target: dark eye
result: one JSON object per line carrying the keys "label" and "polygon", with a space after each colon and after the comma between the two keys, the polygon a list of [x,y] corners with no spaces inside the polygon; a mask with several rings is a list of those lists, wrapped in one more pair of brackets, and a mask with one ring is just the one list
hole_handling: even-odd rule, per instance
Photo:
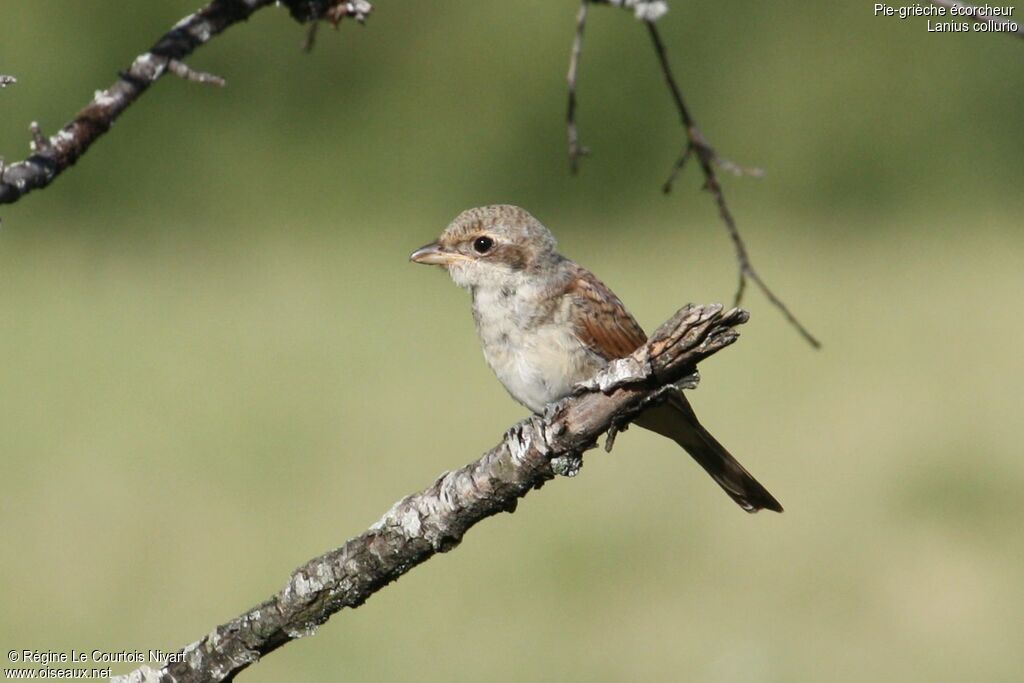
{"label": "dark eye", "polygon": [[473,247],[475,251],[481,254],[487,253],[493,246],[494,242],[492,238],[486,236],[482,236],[475,239],[473,243]]}

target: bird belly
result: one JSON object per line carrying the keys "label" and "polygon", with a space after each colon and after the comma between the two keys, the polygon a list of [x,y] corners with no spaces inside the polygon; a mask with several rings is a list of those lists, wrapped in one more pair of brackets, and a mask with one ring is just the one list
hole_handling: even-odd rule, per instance
{"label": "bird belly", "polygon": [[518,401],[535,412],[542,412],[545,406],[568,395],[575,384],[592,376],[604,363],[589,353],[572,333],[555,325],[539,326],[528,334],[520,330],[508,330],[490,343],[484,342],[484,351],[486,360],[508,392]]}

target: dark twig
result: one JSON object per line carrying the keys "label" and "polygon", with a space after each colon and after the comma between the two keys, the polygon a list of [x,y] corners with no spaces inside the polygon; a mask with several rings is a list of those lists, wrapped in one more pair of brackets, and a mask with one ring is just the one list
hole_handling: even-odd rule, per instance
{"label": "dark twig", "polygon": [[311,22],[326,19],[336,23],[346,15],[362,21],[373,7],[364,0],[283,0],[279,3],[274,0],[211,0],[208,5],[181,20],[148,51],[139,56],[114,84],[105,90],[97,91],[92,101],[70,122],[43,144],[35,137],[32,153],[27,159],[7,166],[0,176],[0,203],[13,203],[31,191],[45,187],[80,158],[100,136],[106,133],[123,111],[137,100],[153,83],[169,71],[190,79],[208,83],[219,83],[217,77],[192,70],[183,64],[184,59],[232,25],[245,20],[260,9],[282,3],[298,22]]}
{"label": "dark twig", "polygon": [[[954,8],[961,9],[971,9],[977,13],[970,15],[977,19],[985,22],[995,29],[990,32],[997,33],[1004,33],[1009,35],[1013,35],[1019,38],[1024,38],[1024,25],[1017,22],[1013,21],[1011,16],[999,17],[993,15],[980,12],[977,6],[968,4],[957,0],[930,0],[932,4],[946,8],[950,10]],[[1005,30],[1004,28],[1007,24],[1011,24],[1015,25],[1015,30]]]}
{"label": "dark twig", "polygon": [[[778,296],[768,287],[752,265],[747,248],[725,199],[724,193],[714,168],[720,164],[717,154],[704,137],[688,109],[670,66],[665,46],[654,21],[644,21],[657,56],[663,74],[686,133],[688,142],[663,189],[669,191],[673,180],[691,155],[695,153],[705,178],[705,187],[714,197],[721,218],[733,243],[739,267],[739,282],[735,298],[736,306],[740,303],[745,290],[747,277],[753,281],[769,300],[814,348],[820,348],[821,344],[800,322]],[[730,163],[729,169],[739,168]]]}
{"label": "dark twig", "polygon": [[301,48],[302,51],[308,53],[312,51],[315,45],[318,30],[320,23],[318,22],[312,22],[309,26],[306,32]]}
{"label": "dark twig", "polygon": [[577,174],[581,157],[588,156],[591,151],[579,142],[576,118],[576,109],[577,105],[576,96],[578,72],[582,52],[584,33],[588,11],[589,0],[581,0],[580,8],[577,15],[576,30],[573,42],[567,78],[568,86],[567,125],[569,163],[571,174]]}
{"label": "dark twig", "polygon": [[[764,170],[756,167],[743,167],[730,160],[721,157],[711,148],[713,156],[712,162],[716,168],[738,177],[746,176],[760,178],[764,176]],[[676,179],[690,157],[697,145],[688,140],[665,182],[662,186],[662,191],[666,194],[670,193]],[[702,144],[709,146],[705,139]]]}
{"label": "dark twig", "polygon": [[749,319],[745,310],[723,311],[721,306],[688,305],[654,333],[648,343],[628,357],[614,362],[577,394],[549,407],[544,416],[534,415],[509,430],[501,442],[475,462],[441,476],[429,487],[398,502],[369,530],[297,569],[279,593],[180,651],[182,655],[156,671],[146,666],[114,680],[124,683],[184,683],[232,680],[239,672],[281,646],[312,633],[339,610],[361,606],[371,595],[433,556],[456,548],[471,527],[490,516],[515,510],[519,499],[553,479],[557,469],[568,475],[576,473],[581,456],[613,425],[624,425],[669,385],[691,378],[698,362],[734,342],[739,335],[734,328]]}
{"label": "dark twig", "polygon": [[224,87],[227,83],[222,77],[193,69],[183,62],[175,59],[170,59],[167,64],[167,69],[174,74],[183,79],[199,83],[213,85],[220,87]]}
{"label": "dark twig", "polygon": [[688,143],[684,148],[674,164],[667,179],[662,187],[663,193],[667,194],[671,191],[673,183],[689,159],[693,152],[693,145]]}

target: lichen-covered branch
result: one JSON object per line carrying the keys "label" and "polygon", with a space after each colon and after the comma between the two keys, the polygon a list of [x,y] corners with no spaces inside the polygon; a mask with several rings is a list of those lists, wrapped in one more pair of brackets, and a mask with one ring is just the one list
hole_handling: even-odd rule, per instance
{"label": "lichen-covered branch", "polygon": [[[274,0],[212,0],[209,4],[181,20],[148,51],[138,56],[109,88],[97,91],[92,101],[58,132],[49,137],[33,134],[32,153],[27,159],[0,168],[0,203],[13,203],[31,191],[45,187],[80,158],[96,140],[109,130],[116,119],[157,80],[169,71],[189,79],[207,83],[222,84],[221,78],[189,69],[182,60],[234,24],[247,19],[258,9],[282,3],[298,22],[313,22],[323,19],[336,24],[344,16],[351,16],[361,21],[372,8],[365,0],[285,0],[279,3]],[[33,121],[33,132],[39,127]]]}
{"label": "lichen-covered branch", "polygon": [[498,444],[473,463],[440,476],[431,486],[398,502],[369,530],[297,569],[279,593],[188,646],[159,671],[145,666],[115,680],[121,683],[191,683],[229,680],[265,655],[295,639],[308,635],[340,609],[358,607],[377,591],[436,554],[455,549],[468,529],[489,516],[514,511],[519,499],[561,473],[575,474],[585,453],[603,433],[620,428],[667,389],[695,382],[697,363],[738,339],[735,327],[747,321],[749,315],[741,309],[722,310],[721,305],[688,305],[657,330],[646,344],[629,357],[614,362],[574,395],[550,407],[544,415],[535,415],[512,427]]}

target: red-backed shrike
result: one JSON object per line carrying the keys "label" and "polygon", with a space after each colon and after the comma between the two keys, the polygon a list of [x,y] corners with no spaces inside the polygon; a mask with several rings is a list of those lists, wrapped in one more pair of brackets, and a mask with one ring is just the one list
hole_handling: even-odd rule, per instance
{"label": "red-backed shrike", "polygon": [[[542,413],[546,405],[569,395],[576,384],[589,379],[611,360],[627,356],[647,341],[645,333],[619,299],[589,271],[558,253],[552,233],[525,210],[508,204],[469,209],[457,216],[436,241],[415,251],[410,258],[414,262],[445,267],[456,284],[471,291],[474,318],[486,361],[513,398],[536,413]],[[734,501],[749,513],[764,509],[782,512],[780,503],[701,425],[682,391],[637,416],[634,423],[676,441],[700,464]]]}

